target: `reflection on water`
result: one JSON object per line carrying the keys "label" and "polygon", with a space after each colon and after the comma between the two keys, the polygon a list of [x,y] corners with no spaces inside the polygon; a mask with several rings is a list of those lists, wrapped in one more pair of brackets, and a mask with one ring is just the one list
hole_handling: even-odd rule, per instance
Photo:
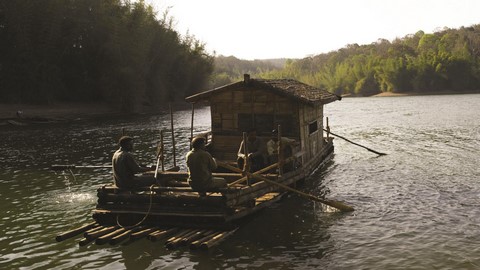
{"label": "reflection on water", "polygon": [[[303,189],[316,195],[343,201],[355,207],[356,211],[348,214],[323,213],[318,205],[295,195],[289,195],[280,202],[254,216],[221,246],[209,252],[191,252],[185,249],[167,251],[162,244],[141,240],[129,245],[79,247],[75,239],[57,243],[54,239],[57,234],[88,222],[96,201],[96,188],[112,181],[110,169],[79,169],[64,173],[47,170],[51,164],[108,165],[122,130],[136,139],[136,155],[140,163],[153,164],[161,129],[170,130],[170,115],[137,116],[126,119],[103,119],[45,126],[1,127],[0,184],[1,202],[0,267],[4,269],[104,269],[180,269],[470,269],[480,268],[480,206],[480,172],[477,165],[480,152],[480,95],[442,96],[379,98],[353,98],[327,105],[325,110],[333,132],[388,155],[380,157],[340,139],[335,139],[335,156],[329,164],[306,179]],[[175,112],[176,161],[182,168],[190,134],[190,110]],[[207,108],[196,111],[195,133],[208,130],[210,116]],[[171,133],[167,130],[165,140],[167,150],[172,146]],[[168,151],[166,168],[173,165],[173,155]]]}

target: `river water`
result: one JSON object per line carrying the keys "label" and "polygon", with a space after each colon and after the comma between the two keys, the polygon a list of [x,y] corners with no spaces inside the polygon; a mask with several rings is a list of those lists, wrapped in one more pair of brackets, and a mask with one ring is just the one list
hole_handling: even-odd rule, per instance
{"label": "river water", "polygon": [[[108,164],[122,130],[136,138],[136,155],[140,162],[152,165],[160,129],[170,128],[169,115],[137,116],[129,118],[82,120],[69,123],[15,127],[0,126],[1,165],[0,178],[0,269],[480,269],[480,96],[476,95],[460,95],[364,98],[347,98],[326,106],[325,113],[329,120],[332,132],[387,155],[380,156],[340,139],[335,139],[335,155],[329,164],[309,177],[302,189],[316,195],[343,201],[357,209],[352,214],[323,213],[318,205],[293,194],[255,216],[222,244],[207,252],[192,252],[187,249],[165,250],[162,242],[138,241],[128,245],[78,246],[78,238],[57,243],[54,238],[60,233],[92,221],[90,215],[96,203],[96,188],[112,180],[109,169],[78,169],[68,173],[54,172],[48,169],[51,164],[97,165]],[[190,135],[190,109],[174,112],[178,164],[184,169],[183,157],[188,147],[187,139]],[[208,130],[209,126],[209,108],[203,108],[195,112],[196,132]],[[167,167],[173,165],[172,154],[167,153]],[[166,132],[166,144],[170,146],[170,133]]]}

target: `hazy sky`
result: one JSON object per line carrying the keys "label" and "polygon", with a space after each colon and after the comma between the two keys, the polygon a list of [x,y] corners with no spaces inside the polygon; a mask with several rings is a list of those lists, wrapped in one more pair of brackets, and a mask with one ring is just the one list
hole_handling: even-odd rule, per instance
{"label": "hazy sky", "polygon": [[145,0],[146,3],[152,4],[160,15],[169,7],[169,15],[175,19],[175,29],[182,35],[189,33],[207,45],[208,52],[228,56],[232,55],[240,59],[299,58],[340,49],[350,43],[369,44],[381,38],[392,40],[422,30],[428,34],[444,27],[455,28],[480,24],[480,0],[334,0],[244,0],[240,1],[226,0]]}

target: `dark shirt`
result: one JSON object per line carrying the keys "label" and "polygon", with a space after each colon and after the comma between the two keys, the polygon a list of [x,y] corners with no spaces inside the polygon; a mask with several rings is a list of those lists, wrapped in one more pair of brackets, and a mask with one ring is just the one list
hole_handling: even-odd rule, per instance
{"label": "dark shirt", "polygon": [[130,188],[134,186],[134,174],[142,172],[140,167],[135,160],[131,153],[121,148],[115,152],[112,159],[112,165],[114,182],[117,187],[124,188]]}
{"label": "dark shirt", "polygon": [[215,161],[209,153],[202,149],[193,149],[187,153],[186,157],[186,161],[188,169],[189,176],[188,181],[192,189],[202,191],[208,190],[211,186],[213,182],[212,177],[212,171],[216,169],[217,165]]}
{"label": "dark shirt", "polygon": [[[247,147],[249,154],[252,154],[252,158],[256,158],[258,160],[265,161],[267,149],[266,151],[266,145],[262,139],[256,136],[256,140],[252,142],[251,141],[247,139]],[[239,157],[245,154],[243,144],[244,144],[243,139],[238,150],[238,155]]]}

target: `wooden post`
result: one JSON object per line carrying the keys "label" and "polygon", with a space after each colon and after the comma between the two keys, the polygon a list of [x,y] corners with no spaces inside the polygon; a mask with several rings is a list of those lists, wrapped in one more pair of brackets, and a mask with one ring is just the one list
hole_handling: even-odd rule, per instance
{"label": "wooden post", "polygon": [[194,103],[192,103],[192,108],[191,123],[190,145],[190,151],[192,148],[193,132],[194,124]]}
{"label": "wooden post", "polygon": [[164,130],[161,130],[161,146],[160,146],[162,150],[161,155],[161,162],[162,172],[166,171],[165,170],[164,161]]}
{"label": "wooden post", "polygon": [[[248,173],[250,169],[250,161],[248,156],[248,152],[247,141],[248,140],[247,135],[244,131],[243,134],[243,147],[244,159],[243,174],[246,175],[247,175],[247,171]],[[247,177],[247,185],[249,185],[250,184],[249,177]]]}
{"label": "wooden post", "polygon": [[278,141],[277,142],[278,164],[279,175],[281,176],[283,173],[284,158],[283,153],[282,135],[281,132],[281,125],[278,125],[277,130],[278,132],[277,137]]}
{"label": "wooden post", "polygon": [[326,124],[327,138],[328,139],[330,135],[329,119],[327,116],[326,119]]}
{"label": "wooden post", "polygon": [[170,114],[171,122],[171,126],[172,144],[173,162],[174,167],[176,167],[176,151],[175,142],[174,129],[173,116],[173,112],[172,107],[170,102],[169,104]]}

